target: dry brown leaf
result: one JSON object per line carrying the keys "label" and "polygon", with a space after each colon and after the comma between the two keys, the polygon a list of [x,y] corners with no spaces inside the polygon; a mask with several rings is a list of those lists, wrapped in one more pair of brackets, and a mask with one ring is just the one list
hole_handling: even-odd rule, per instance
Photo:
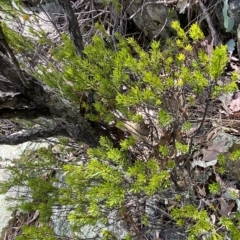
{"label": "dry brown leaf", "polygon": [[217,161],[217,158],[219,154],[225,152],[225,149],[226,141],[222,141],[213,144],[207,148],[202,149],[194,154],[194,158],[191,165],[191,168],[195,168],[193,167],[198,166],[205,168],[216,165]]}
{"label": "dry brown leaf", "polygon": [[235,205],[235,202],[230,203],[229,205],[224,198],[220,198],[219,202],[220,200],[221,209],[219,210],[219,214],[222,216],[229,216],[229,214],[232,210]]}
{"label": "dry brown leaf", "polygon": [[204,187],[202,188],[200,188],[197,184],[195,187],[196,193],[197,191],[198,196],[202,197],[206,197],[206,192]]}
{"label": "dry brown leaf", "polygon": [[33,216],[27,223],[27,225],[31,224],[32,222],[36,220],[39,216],[39,210],[36,210]]}
{"label": "dry brown leaf", "polygon": [[201,149],[201,151],[200,151],[203,156],[202,161],[209,161],[216,160],[218,155],[221,153],[225,152],[226,141],[223,141],[215,143],[214,144],[210,146],[206,149]]}
{"label": "dry brown leaf", "polygon": [[213,45],[213,41],[212,40],[210,44],[207,44],[207,50],[208,56],[211,56],[213,51],[213,47],[214,49]]}
{"label": "dry brown leaf", "polygon": [[142,123],[141,124],[129,121],[124,121],[121,126],[117,127],[123,131],[126,131],[130,133],[137,141],[141,141],[145,142],[149,144],[151,143],[150,139],[148,138],[150,131],[150,130],[146,124]]}
{"label": "dry brown leaf", "polygon": [[213,224],[217,223],[216,222],[216,215],[215,214],[211,214],[211,219]]}
{"label": "dry brown leaf", "polygon": [[238,98],[234,100],[232,100],[232,102],[230,104],[229,108],[234,112],[238,112],[240,109],[240,99]]}
{"label": "dry brown leaf", "polygon": [[192,170],[195,166],[199,166],[203,168],[206,168],[210,166],[215,166],[217,163],[217,159],[216,159],[209,161],[197,160],[193,160],[191,164],[191,168]]}
{"label": "dry brown leaf", "polygon": [[179,8],[179,12],[180,14],[185,12],[185,10],[188,5],[188,0],[179,0],[177,4],[177,8]]}
{"label": "dry brown leaf", "polygon": [[220,126],[216,127],[213,127],[211,131],[207,134],[207,139],[206,137],[207,141],[211,142],[211,140],[212,142],[214,138],[215,140],[215,137],[219,135],[219,133],[223,132],[222,131],[222,127]]}
{"label": "dry brown leaf", "polygon": [[234,98],[231,102],[229,107],[231,111],[232,110],[234,112],[238,112],[240,109],[240,92],[236,92],[238,93],[235,93],[233,98]]}
{"label": "dry brown leaf", "polygon": [[232,113],[232,112],[229,108],[230,102],[231,104],[233,94],[231,93],[227,93],[229,94],[223,94],[218,98],[221,102],[221,105],[227,115],[233,114]]}

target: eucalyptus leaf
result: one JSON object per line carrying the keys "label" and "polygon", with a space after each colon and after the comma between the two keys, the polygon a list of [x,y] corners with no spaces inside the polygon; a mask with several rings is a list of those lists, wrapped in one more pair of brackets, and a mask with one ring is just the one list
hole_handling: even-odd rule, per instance
{"label": "eucalyptus leaf", "polygon": [[222,12],[223,10],[224,24],[225,29],[226,27],[226,32],[230,32],[232,29],[234,25],[234,19],[232,19],[232,18],[228,16],[228,10],[229,6],[228,4],[228,0],[223,0],[224,4],[223,8]]}
{"label": "eucalyptus leaf", "polygon": [[236,199],[237,209],[238,212],[240,212],[240,200],[238,199]]}
{"label": "eucalyptus leaf", "polygon": [[237,30],[237,36],[239,40],[240,38],[240,25],[239,23]]}
{"label": "eucalyptus leaf", "polygon": [[231,53],[234,51],[236,45],[234,40],[232,39],[231,39],[227,42],[226,46],[227,45],[228,52]]}

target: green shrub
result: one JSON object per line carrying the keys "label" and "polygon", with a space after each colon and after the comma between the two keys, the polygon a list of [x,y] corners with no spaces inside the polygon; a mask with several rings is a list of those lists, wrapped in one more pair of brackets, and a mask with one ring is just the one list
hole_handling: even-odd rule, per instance
{"label": "green shrub", "polygon": [[[102,38],[96,35],[84,50],[85,58],[78,56],[72,43],[67,35],[62,35],[62,45],[51,49],[52,55],[58,65],[51,63],[47,67],[39,66],[38,76],[52,86],[60,88],[63,95],[74,103],[78,105],[78,93],[91,92],[95,94],[95,101],[92,106],[83,103],[87,109],[95,108],[86,115],[90,120],[107,125],[113,125],[127,132],[126,137],[120,141],[119,147],[115,146],[112,140],[106,137],[101,137],[99,147],[88,149],[89,160],[79,165],[73,164],[60,165],[65,177],[65,184],[58,189],[52,185],[57,179],[52,177],[50,181],[39,184],[41,170],[32,175],[18,167],[10,169],[13,173],[11,182],[2,185],[3,192],[13,185],[25,184],[31,189],[33,200],[38,200],[33,207],[29,201],[24,200],[21,206],[24,210],[41,210],[42,221],[48,220],[51,214],[51,208],[55,203],[71,206],[72,210],[68,217],[74,231],[79,233],[82,227],[99,223],[107,224],[108,214],[116,210],[123,220],[127,221],[129,228],[129,237],[138,234],[130,209],[132,199],[142,199],[157,194],[175,184],[170,179],[171,171],[177,167],[177,156],[191,154],[191,147],[181,140],[181,131],[188,131],[191,127],[188,117],[195,103],[205,89],[207,93],[205,110],[207,110],[209,98],[215,98],[219,93],[235,91],[236,87],[236,75],[233,74],[231,82],[225,85],[219,86],[217,82],[223,73],[228,60],[226,46],[217,46],[209,57],[199,46],[199,42],[204,38],[203,34],[197,24],[193,24],[188,35],[181,29],[179,23],[174,22],[173,27],[176,31],[178,38],[170,39],[162,45],[159,41],[153,41],[147,51],[141,48],[134,38],[124,39],[120,36],[116,36],[118,42],[117,46],[118,52],[111,49]],[[182,208],[172,210],[172,217],[182,226],[186,221],[189,225],[189,239],[193,239],[203,233],[210,236],[214,239],[220,239],[215,227],[211,222],[206,210],[198,210],[193,206],[183,206]],[[39,152],[40,156],[44,156],[44,166],[57,164],[57,161],[50,150]],[[147,130],[161,129],[165,138],[150,139],[148,135],[144,135],[142,125]],[[139,142],[144,142],[144,146],[150,148],[156,154],[144,156],[138,148]],[[235,236],[238,229],[222,217],[222,224]],[[41,169],[40,161],[32,163],[25,158],[23,166],[30,164],[32,169]],[[145,225],[149,224],[147,219],[140,213],[134,217],[140,219],[141,224]],[[216,184],[211,184],[209,190],[215,194],[219,189]],[[105,239],[113,234],[106,231],[102,234]],[[47,202],[43,199],[44,195],[51,196]],[[145,114],[148,109],[156,115]],[[45,162],[50,157],[54,162]],[[136,153],[134,158],[130,153]],[[135,130],[132,126],[139,127]],[[57,75],[58,81],[55,81]]]}

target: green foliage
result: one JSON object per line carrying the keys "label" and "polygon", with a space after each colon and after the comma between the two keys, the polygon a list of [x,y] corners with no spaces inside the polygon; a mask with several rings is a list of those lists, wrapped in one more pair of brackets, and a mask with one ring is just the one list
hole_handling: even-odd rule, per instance
{"label": "green foliage", "polygon": [[195,24],[192,24],[189,31],[189,35],[192,39],[194,42],[204,39],[204,37],[205,37],[203,33],[199,27],[197,23],[193,23]]}
{"label": "green foliage", "polygon": [[122,209],[130,193],[132,196],[140,194],[151,195],[156,193],[162,189],[165,189],[169,184],[169,175],[167,171],[161,170],[156,160],[150,159],[145,162],[139,160],[132,164],[124,148],[114,148],[112,143],[106,138],[102,137],[100,140],[101,147],[89,149],[88,153],[90,158],[88,162],[79,166],[67,165],[64,166],[67,187],[61,189],[62,194],[61,201],[62,204],[69,204],[76,209],[69,215],[69,220],[72,224],[73,228],[79,228],[87,224],[93,225],[99,222],[105,222],[107,218],[107,214],[114,209]]}
{"label": "green foliage", "polygon": [[[212,96],[215,97],[222,91],[228,92],[236,90],[236,77],[226,86],[220,86],[216,85],[218,79],[223,72],[228,59],[225,45],[218,47],[213,51],[212,56],[208,56],[203,50],[194,48],[194,43],[202,39],[203,35],[197,24],[193,24],[190,29],[188,34],[181,29],[178,22],[173,22],[173,28],[176,30],[178,37],[175,41],[169,39],[163,47],[159,41],[152,41],[149,51],[142,49],[134,38],[123,39],[121,36],[116,35],[118,41],[117,46],[118,51],[113,51],[102,38],[96,35],[92,40],[92,43],[86,46],[84,50],[85,58],[82,58],[76,54],[75,49],[70,39],[67,35],[62,35],[63,44],[56,49],[52,49],[51,52],[54,58],[61,63],[61,71],[54,69],[54,65],[50,65],[45,69],[41,66],[39,67],[44,80],[52,86],[59,87],[64,96],[76,102],[78,101],[77,93],[82,92],[95,91],[97,101],[94,104],[95,112],[88,113],[87,116],[93,121],[99,121],[107,123],[117,122],[120,120],[132,120],[137,123],[141,121],[135,116],[139,116],[138,109],[144,106],[149,106],[158,111],[158,121],[159,125],[166,128],[175,124],[176,122],[185,124],[185,119],[181,111],[183,102],[180,95],[176,93],[180,91],[184,93],[184,97],[192,106],[194,103],[194,98],[193,94],[197,95],[207,88]],[[194,40],[192,45],[189,38]],[[122,91],[123,86],[128,90]],[[83,105],[88,109],[87,103]],[[177,56],[174,61],[173,55]],[[55,81],[57,75],[58,82]]]}
{"label": "green foliage", "polygon": [[189,235],[188,239],[191,240],[198,239],[198,238],[201,234],[205,234],[208,235],[210,239],[223,239],[218,237],[220,236],[215,232],[214,227],[211,222],[208,216],[207,211],[203,210],[198,210],[195,206],[191,205],[186,205],[179,209],[175,208],[173,209],[171,214],[179,225],[185,225],[188,220],[193,221],[189,227]]}
{"label": "green foliage", "polygon": [[178,36],[180,39],[181,41],[181,39],[186,40],[187,40],[187,36],[184,30],[180,27],[180,23],[176,21],[175,20],[172,24],[172,28],[176,31]]}
{"label": "green foliage", "polygon": [[21,12],[22,8],[22,1],[18,0],[0,0],[0,11],[2,12],[3,16],[9,18],[7,19],[17,18]]}
{"label": "green foliage", "polygon": [[[11,173],[11,178],[4,182],[0,182],[0,193],[6,193],[11,188],[20,190],[22,193],[20,197],[15,200],[17,200],[16,205],[11,208],[15,209],[19,208],[24,211],[29,212],[39,210],[40,214],[39,220],[43,222],[48,222],[52,214],[52,206],[57,203],[58,199],[58,190],[53,184],[58,181],[52,175],[54,171],[56,160],[50,149],[42,148],[34,152],[26,152],[22,155],[21,159],[16,159],[13,166],[9,166],[8,169]],[[12,198],[8,197],[9,200],[14,200],[13,196]]]}
{"label": "green foliage", "polygon": [[2,27],[7,41],[10,45],[16,54],[17,53],[29,53],[31,50],[33,53],[34,49],[34,44],[32,40],[31,39],[20,34],[10,28],[3,22],[1,22]]}
{"label": "green foliage", "polygon": [[230,159],[233,161],[239,160],[240,156],[240,150],[236,150],[231,153],[230,154]]}
{"label": "green foliage", "polygon": [[21,236],[17,236],[16,239],[17,240],[26,240],[24,239],[33,240],[56,240],[58,239],[55,235],[52,228],[45,225],[44,224],[41,228],[41,229],[37,227],[33,226],[28,227],[24,226],[22,228],[23,232],[22,232]]}
{"label": "green foliage", "polygon": [[164,126],[168,125],[172,122],[172,118],[169,113],[168,113],[164,110],[162,109],[159,111],[158,120],[160,126]]}
{"label": "green foliage", "polygon": [[[225,227],[230,233],[231,237],[231,239],[235,240],[239,239],[240,233],[240,231],[232,219],[230,218],[225,217],[221,217],[220,222],[224,228]],[[238,217],[238,221],[239,223],[239,219]]]}
{"label": "green foliage", "polygon": [[230,232],[231,239],[235,240],[239,239],[240,230],[238,228],[238,223],[240,219],[239,213],[235,213],[230,217],[221,217],[219,223],[220,227],[213,224],[211,220],[208,215],[206,210],[198,210],[195,206],[191,205],[186,205],[179,209],[175,208],[173,209],[171,214],[178,224],[182,226],[187,224],[187,222],[191,224],[188,224],[189,231],[189,235],[188,239],[194,240],[199,238],[201,236],[206,235],[205,239],[212,239],[221,240],[225,239],[224,235],[219,231],[222,227],[226,229]]}
{"label": "green foliage", "polygon": [[225,166],[226,162],[226,156],[222,153],[217,156],[218,164],[221,166]]}
{"label": "green foliage", "polygon": [[160,145],[159,149],[159,153],[164,157],[167,157],[169,154],[169,150],[167,146],[163,145],[164,146]]}
{"label": "green foliage", "polygon": [[101,240],[117,240],[116,236],[113,235],[112,232],[106,231],[108,230],[103,230],[102,232],[103,238],[102,236]]}
{"label": "green foliage", "polygon": [[185,144],[182,144],[178,142],[176,142],[176,149],[182,153],[187,153],[189,149],[189,146]]}
{"label": "green foliage", "polygon": [[122,239],[125,240],[132,240],[133,239],[131,235],[129,234],[128,234]]}
{"label": "green foliage", "polygon": [[[78,103],[78,93],[90,92],[95,94],[95,103],[91,106],[84,102],[86,109],[95,109],[86,115],[89,119],[107,124],[115,124],[119,129],[127,121],[132,121],[139,124],[147,120],[151,122],[144,115],[146,108],[154,111],[157,117],[155,125],[163,131],[175,134],[177,129],[187,131],[192,127],[185,113],[192,110],[187,108],[194,105],[197,97],[206,89],[209,94],[208,98],[217,96],[222,92],[230,92],[235,90],[237,77],[233,75],[231,82],[226,85],[218,86],[217,82],[224,70],[228,59],[226,47],[222,46],[216,47],[211,56],[195,47],[196,43],[204,37],[197,24],[193,24],[188,33],[181,29],[179,22],[173,22],[173,27],[177,33],[177,39],[168,39],[164,45],[158,41],[153,41],[147,51],[143,49],[134,38],[124,39],[116,34],[118,51],[113,50],[101,37],[96,35],[84,50],[85,58],[80,57],[76,54],[74,45],[66,34],[62,35],[62,44],[56,48],[51,48],[50,52],[55,60],[46,66],[38,66],[38,76],[51,86],[58,88],[63,96],[69,99],[74,103]],[[40,210],[40,221],[47,222],[52,214],[52,205],[57,204],[72,206],[68,219],[74,231],[79,233],[84,226],[95,225],[101,223],[106,224],[110,213],[115,210],[119,213],[128,211],[128,207],[131,199],[145,198],[157,194],[171,186],[171,171],[179,164],[172,157],[170,146],[159,144],[156,155],[144,158],[135,150],[135,158],[130,155],[130,150],[137,146],[138,140],[132,135],[120,141],[120,146],[116,147],[110,139],[102,136],[99,142],[100,146],[88,150],[88,161],[78,164],[70,163],[65,165],[61,164],[50,149],[41,149],[34,153],[25,153],[15,166],[8,169],[12,172],[11,180],[0,185],[1,192],[4,193],[13,186],[27,187],[32,196],[30,200],[23,195],[19,204],[20,208],[26,211]],[[190,204],[179,209],[173,209],[171,216],[181,225],[189,223],[189,239],[195,239],[202,234],[208,234],[214,239],[220,236],[215,232],[215,227],[211,222],[206,210],[199,210]],[[188,153],[190,147],[177,139],[171,138],[169,142],[174,142],[175,149],[182,155]],[[59,180],[52,173],[56,164],[64,174],[64,186],[55,187]],[[222,225],[235,236],[238,230],[223,218]],[[25,237],[34,232],[36,239],[42,239],[37,229],[27,227],[24,231]],[[220,190],[218,184],[211,184],[209,188],[210,192],[216,193]],[[113,239],[114,235],[108,231],[103,231],[103,239]],[[144,215],[139,218],[142,224],[149,225],[149,219]],[[34,34],[44,42],[46,36],[40,32]],[[232,159],[239,159],[239,151],[231,154]],[[13,41],[14,34],[9,31],[8,41]],[[163,158],[168,161],[164,168],[162,162]],[[19,44],[23,39],[16,42],[16,49]],[[131,233],[124,239],[131,239]],[[49,232],[47,227],[43,230]]]}
{"label": "green foliage", "polygon": [[221,45],[221,46],[215,48],[213,52],[212,57],[209,62],[209,68],[208,68],[210,76],[215,80],[219,78],[224,71],[226,64],[228,60],[228,58],[226,54],[227,48],[227,46],[225,46]]}
{"label": "green foliage", "polygon": [[184,122],[182,126],[182,130],[185,132],[186,130],[186,132],[190,130],[192,126],[193,125],[189,122],[187,121],[185,122]]}
{"label": "green foliage", "polygon": [[209,188],[208,186],[210,193],[214,194],[218,194],[220,192],[221,188],[220,184],[218,183],[211,183],[213,184],[209,184]]}
{"label": "green foliage", "polygon": [[218,164],[219,165],[217,169],[217,172],[221,174],[224,174],[226,170],[225,171],[227,161],[226,158],[225,154],[222,153],[217,156]]}
{"label": "green foliage", "polygon": [[134,145],[136,142],[136,140],[132,137],[130,135],[130,137],[120,142],[121,149],[126,151],[127,149],[128,151],[129,147],[134,146]]}

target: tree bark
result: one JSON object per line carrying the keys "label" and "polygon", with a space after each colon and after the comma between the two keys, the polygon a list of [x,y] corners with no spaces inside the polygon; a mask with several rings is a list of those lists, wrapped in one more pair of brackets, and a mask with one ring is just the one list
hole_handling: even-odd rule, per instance
{"label": "tree bark", "polygon": [[0,43],[4,48],[11,59],[12,62],[14,66],[20,80],[24,87],[28,88],[29,87],[29,83],[28,82],[24,77],[21,69],[20,68],[19,64],[13,52],[13,51],[8,44],[3,31],[2,27],[2,23],[0,20]]}
{"label": "tree bark", "polygon": [[[11,144],[16,144],[31,140],[35,140],[39,138],[53,137],[60,134],[66,135],[72,138],[76,141],[84,142],[90,146],[97,146],[100,135],[103,133],[101,126],[96,124],[94,127],[80,114],[78,109],[73,106],[68,100],[64,99],[58,94],[57,90],[52,89],[43,83],[39,81],[33,76],[21,69],[16,57],[7,42],[2,29],[0,25],[0,43],[1,47],[0,56],[0,118],[19,118],[28,120],[40,117],[50,118],[53,120],[53,124],[47,129],[41,128],[37,130],[33,129],[16,135],[4,136],[0,138],[0,143]],[[77,19],[72,8],[69,0],[58,0],[59,4],[64,10],[67,17],[69,33],[78,54],[83,57],[84,44]]]}
{"label": "tree bark", "polygon": [[43,108],[38,107],[34,108],[1,108],[0,114],[0,118],[3,119],[17,118],[21,119],[30,120],[40,117],[50,118],[51,116],[51,114],[48,108]]}
{"label": "tree bark", "polygon": [[[96,146],[100,135],[101,134],[99,130],[95,130],[88,121],[84,117],[80,115],[79,111],[74,107],[71,104],[68,100],[62,98],[58,95],[57,91],[52,89],[29,74],[23,71],[24,78],[29,82],[29,86],[27,88],[22,84],[21,80],[15,70],[14,66],[7,57],[0,53],[0,86],[3,86],[6,81],[8,83],[3,90],[7,96],[11,91],[13,98],[18,96],[20,101],[20,95],[23,102],[27,100],[25,108],[19,108],[19,101],[12,101],[12,103],[8,97],[0,99],[0,112],[1,110],[0,118],[12,117],[23,118],[24,116],[23,112],[26,111],[25,119],[28,119],[31,112],[32,112],[32,119],[42,116],[45,117],[46,115],[52,119],[56,124],[60,131],[52,131],[51,128],[44,130],[45,132],[49,131],[49,134],[37,134],[30,131],[27,138],[23,136],[22,141],[20,136],[13,141],[11,141],[5,137],[1,137],[1,143],[10,144],[17,144],[23,142],[27,139],[31,139],[30,135],[32,132],[34,139],[58,135],[61,133],[66,132],[68,136],[74,139],[74,140],[84,142],[90,146]],[[19,92],[12,92],[13,89],[17,90]],[[35,115],[36,111],[40,111]],[[29,105],[33,106],[32,109]]]}
{"label": "tree bark", "polygon": [[58,126],[52,126],[54,127],[42,128],[37,128],[26,131],[22,131],[17,133],[11,134],[10,136],[6,136],[0,137],[0,144],[16,145],[17,144],[23,143],[29,141],[34,141],[40,139],[45,139],[50,137],[59,136],[68,136],[68,134],[65,129],[62,128]]}
{"label": "tree bark", "polygon": [[59,4],[64,10],[67,17],[68,23],[68,28],[70,36],[71,39],[75,46],[77,52],[80,56],[84,57],[84,52],[83,54],[84,46],[83,41],[80,29],[77,18],[74,13],[69,0],[58,0]]}

